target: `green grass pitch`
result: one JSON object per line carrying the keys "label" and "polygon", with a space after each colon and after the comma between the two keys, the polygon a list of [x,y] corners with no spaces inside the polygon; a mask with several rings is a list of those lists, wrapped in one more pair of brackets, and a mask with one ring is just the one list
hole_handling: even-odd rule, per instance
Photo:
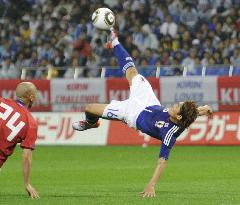
{"label": "green grass pitch", "polygon": [[79,204],[86,205],[108,205],[132,205],[136,204],[179,205],[240,205],[240,147],[199,147],[195,146],[191,147],[175,147],[172,152],[168,164],[167,169],[156,187],[156,192],[157,196],[154,198],[142,198],[137,194],[143,190],[152,175],[158,157],[159,147],[149,147],[145,148],[134,146],[83,147],[79,146],[56,146],[50,147],[39,146],[34,153],[31,180],[33,185],[38,189],[41,198],[36,201],[29,199],[24,192],[22,179],[21,152],[19,147],[14,154],[7,162],[4,168],[0,174],[0,204],[19,205],[19,204],[64,205],[75,205]]}

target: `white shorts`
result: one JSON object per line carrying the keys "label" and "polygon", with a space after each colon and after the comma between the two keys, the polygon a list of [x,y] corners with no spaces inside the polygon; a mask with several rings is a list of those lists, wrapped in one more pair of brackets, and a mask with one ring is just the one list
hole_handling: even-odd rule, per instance
{"label": "white shorts", "polygon": [[129,127],[132,127],[136,129],[136,122],[137,118],[139,115],[146,107],[156,105],[160,105],[159,101],[155,95],[151,86],[149,83],[142,75],[138,74],[132,80],[132,84],[130,88],[130,94],[129,99],[123,101],[119,101],[113,100],[111,102],[105,109],[103,114],[103,118],[120,120],[128,124]]}

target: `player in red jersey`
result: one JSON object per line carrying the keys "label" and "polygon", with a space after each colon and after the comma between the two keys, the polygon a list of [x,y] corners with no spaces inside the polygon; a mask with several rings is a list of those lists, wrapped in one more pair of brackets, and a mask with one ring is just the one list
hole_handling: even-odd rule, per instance
{"label": "player in red jersey", "polygon": [[34,187],[32,187],[29,180],[31,167],[32,156],[32,152],[35,147],[35,142],[37,138],[37,126],[36,122],[28,110],[32,107],[33,103],[36,101],[37,91],[35,85],[29,82],[23,82],[17,85],[16,92],[17,100],[5,99],[0,97],[0,169],[9,156],[12,154],[18,142],[23,149],[23,173],[24,183],[26,190],[31,198],[39,198],[38,194]]}

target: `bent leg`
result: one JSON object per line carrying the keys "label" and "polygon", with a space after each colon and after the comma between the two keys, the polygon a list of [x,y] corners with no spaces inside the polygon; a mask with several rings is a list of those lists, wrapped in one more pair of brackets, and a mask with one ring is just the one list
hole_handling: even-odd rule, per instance
{"label": "bent leg", "polygon": [[101,118],[109,120],[117,120],[125,122],[126,108],[128,103],[127,99],[126,101],[117,101],[113,100],[110,104],[88,104],[86,107],[85,112],[86,116],[86,120],[79,121],[72,124],[72,126],[74,130],[83,131],[89,129],[96,128],[100,126],[99,118]]}
{"label": "bent leg", "polygon": [[108,104],[88,104],[85,109],[85,113],[89,113],[87,114],[98,117],[102,117],[103,113],[105,109]]}
{"label": "bent leg", "polygon": [[73,129],[79,131],[83,131],[85,130],[99,127],[100,124],[99,119],[101,117],[102,117],[104,111],[107,106],[107,104],[88,104],[85,109],[86,120],[82,120],[77,122],[74,122],[72,125]]}
{"label": "bent leg", "polygon": [[105,107],[109,104],[88,104],[85,109],[86,120],[89,124],[93,124],[92,125],[97,123],[100,117],[102,117]]}
{"label": "bent leg", "polygon": [[94,124],[98,122],[99,118],[101,118],[109,120],[116,120],[123,121],[125,117],[124,115],[128,101],[117,101],[113,100],[110,104],[88,104],[85,109],[86,119],[86,121],[90,124]]}

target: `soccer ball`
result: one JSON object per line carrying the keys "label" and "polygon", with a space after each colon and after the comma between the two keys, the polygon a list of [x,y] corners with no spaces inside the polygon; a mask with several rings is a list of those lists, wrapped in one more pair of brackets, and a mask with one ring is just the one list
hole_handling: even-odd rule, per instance
{"label": "soccer ball", "polygon": [[106,8],[98,8],[92,15],[92,22],[95,27],[102,30],[109,30],[114,26],[115,22],[115,18],[114,14],[110,9]]}

